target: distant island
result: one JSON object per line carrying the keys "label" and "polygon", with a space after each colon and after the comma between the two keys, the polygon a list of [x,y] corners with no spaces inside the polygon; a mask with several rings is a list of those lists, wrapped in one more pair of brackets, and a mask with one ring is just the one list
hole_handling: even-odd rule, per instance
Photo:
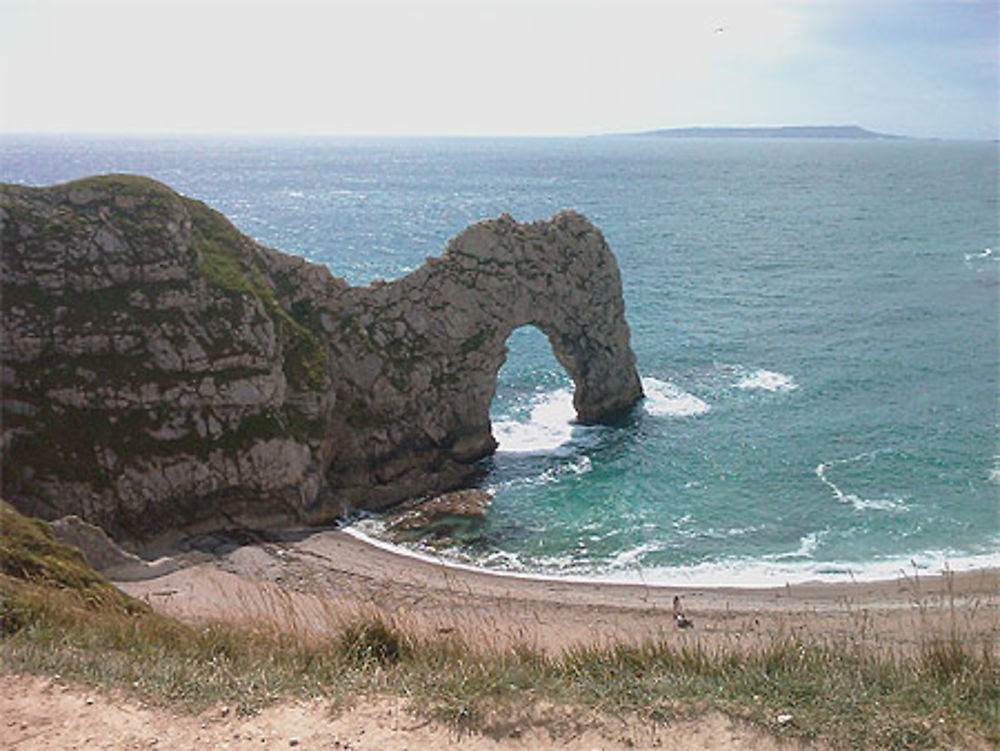
{"label": "distant island", "polygon": [[661,129],[630,134],[636,136],[678,138],[806,138],[886,140],[900,140],[908,137],[875,132],[852,124],[851,126],[791,126],[769,127],[697,127]]}

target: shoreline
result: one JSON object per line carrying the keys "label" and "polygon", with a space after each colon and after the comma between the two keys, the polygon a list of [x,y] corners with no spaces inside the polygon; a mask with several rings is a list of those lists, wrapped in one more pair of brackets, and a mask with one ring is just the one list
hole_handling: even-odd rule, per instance
{"label": "shoreline", "polygon": [[349,537],[372,551],[369,556],[387,555],[398,563],[414,561],[433,569],[445,569],[482,586],[489,586],[491,579],[503,580],[511,579],[551,591],[556,584],[561,589],[600,592],[621,588],[626,591],[648,591],[661,590],[686,594],[698,593],[706,597],[716,595],[731,599],[772,595],[776,598],[799,599],[807,596],[810,600],[841,599],[852,594],[894,592],[912,585],[920,588],[922,595],[943,595],[951,585],[955,594],[979,591],[984,582],[987,592],[994,590],[1000,595],[1000,565],[957,571],[921,572],[915,577],[905,574],[892,578],[843,582],[809,581],[769,585],[706,585],[695,583],[668,583],[618,580],[597,578],[548,576],[530,573],[496,571],[431,557],[343,529],[328,531]]}
{"label": "shoreline", "polygon": [[[414,549],[375,537],[359,529],[353,523],[323,531],[339,531],[385,553],[431,565],[440,565],[460,571],[541,582],[564,582],[574,584],[593,584],[635,586],[681,589],[769,590],[793,586],[845,586],[897,581],[906,578],[940,577],[986,571],[1000,571],[1000,553],[960,556],[951,560],[942,556],[943,563],[915,564],[919,556],[909,557],[907,569],[900,565],[902,559],[890,561],[856,573],[847,562],[816,563],[832,569],[827,572],[811,572],[807,569],[789,571],[791,575],[814,578],[788,578],[780,582],[726,583],[714,580],[723,577],[749,578],[749,572],[768,568],[763,563],[754,563],[744,570],[726,568],[719,564],[703,564],[687,567],[636,568],[608,574],[551,574],[540,572],[494,569],[455,560]],[[678,578],[661,578],[662,572],[669,572]],[[705,578],[700,578],[694,571],[708,571]],[[780,561],[774,560],[773,568],[781,568]],[[840,577],[835,580],[820,577]]]}
{"label": "shoreline", "polygon": [[[183,569],[151,580],[117,583],[124,592],[149,602],[156,610],[187,620],[220,620],[272,626],[319,636],[373,610],[424,636],[459,634],[467,641],[500,648],[522,643],[548,652],[607,642],[634,643],[649,639],[714,648],[750,648],[790,637],[826,643],[859,644],[896,651],[910,651],[951,634],[1000,654],[1000,567],[875,582],[791,584],[764,588],[663,586],[638,583],[586,582],[508,576],[428,561],[375,546],[342,530],[290,533],[275,541],[237,546],[221,544],[217,551],[202,551]],[[678,607],[693,624],[691,628],[676,627],[674,597]]]}

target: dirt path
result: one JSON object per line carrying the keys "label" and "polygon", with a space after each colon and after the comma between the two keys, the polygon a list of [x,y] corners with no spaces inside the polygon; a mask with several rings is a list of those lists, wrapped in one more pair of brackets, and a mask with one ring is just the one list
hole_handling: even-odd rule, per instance
{"label": "dirt path", "polygon": [[344,751],[435,751],[439,749],[461,749],[465,751],[511,751],[534,748],[538,751],[616,751],[620,749],[718,749],[722,751],[797,749],[716,714],[655,729],[608,718],[593,718],[581,733],[558,722],[558,713],[539,718],[539,727],[527,728],[515,737],[498,740],[476,734],[457,736],[453,730],[408,714],[400,701],[388,698],[360,699],[354,707],[333,715],[323,702],[288,702],[273,706],[250,718],[238,717],[221,706],[197,716],[175,714],[116,697],[89,692],[54,679],[4,675],[0,679],[0,748],[21,751],[51,751],[59,749],[337,749]]}

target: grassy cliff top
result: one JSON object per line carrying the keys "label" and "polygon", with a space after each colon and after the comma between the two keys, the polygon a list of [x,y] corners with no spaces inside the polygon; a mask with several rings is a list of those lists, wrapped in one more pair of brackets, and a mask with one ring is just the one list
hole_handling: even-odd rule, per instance
{"label": "grassy cliff top", "polygon": [[[0,500],[0,593],[8,604],[20,594],[46,589],[68,593],[86,607],[108,607],[126,612],[139,612],[145,610],[145,606],[124,594],[103,576],[89,566],[78,548],[57,541],[46,522],[21,515],[6,501]],[[11,617],[11,612],[0,605],[0,618]],[[8,625],[6,621],[0,632],[5,632]]]}

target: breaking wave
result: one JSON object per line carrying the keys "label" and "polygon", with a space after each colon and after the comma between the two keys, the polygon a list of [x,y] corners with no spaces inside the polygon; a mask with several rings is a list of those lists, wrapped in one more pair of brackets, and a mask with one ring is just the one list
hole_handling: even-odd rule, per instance
{"label": "breaking wave", "polygon": [[770,392],[791,391],[798,389],[798,385],[791,376],[777,372],[760,369],[742,377],[735,385],[738,389],[749,390],[762,390]]}
{"label": "breaking wave", "polygon": [[653,416],[687,417],[703,414],[710,410],[710,406],[704,401],[669,382],[650,377],[645,377],[640,380],[646,396],[643,406],[646,412]]}
{"label": "breaking wave", "polygon": [[647,543],[620,552],[615,556],[614,565],[582,562],[570,554],[528,557],[516,552],[496,551],[477,557],[451,551],[446,555],[399,546],[379,538],[377,528],[357,523],[340,528],[345,532],[379,548],[432,563],[470,571],[486,571],[500,576],[547,581],[644,584],[650,586],[751,588],[774,587],[811,582],[839,583],[885,581],[915,574],[926,575],[999,567],[1000,553],[994,552],[971,554],[948,550],[931,550],[909,556],[892,556],[863,562],[813,559],[813,554],[824,533],[807,534],[800,541],[800,550],[769,558],[736,556],[720,560],[677,566],[644,566],[641,558],[647,553],[656,552],[659,546]]}
{"label": "breaking wave", "polygon": [[495,421],[492,426],[493,434],[498,443],[498,452],[525,454],[552,453],[573,439],[575,414],[571,389],[563,388],[535,396],[527,420],[505,419]]}

